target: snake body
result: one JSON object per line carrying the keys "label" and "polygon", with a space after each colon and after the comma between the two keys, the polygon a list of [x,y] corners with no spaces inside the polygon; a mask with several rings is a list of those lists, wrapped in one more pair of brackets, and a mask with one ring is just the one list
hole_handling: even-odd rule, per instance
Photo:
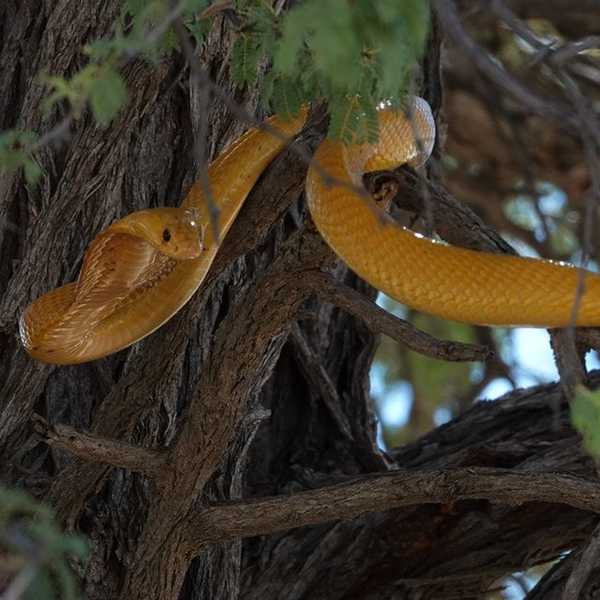
{"label": "snake body", "polygon": [[[570,324],[581,270],[568,265],[544,260],[484,253],[445,245],[401,227],[358,190],[363,172],[394,168],[405,163],[419,164],[428,158],[435,138],[435,123],[427,102],[413,97],[407,115],[389,108],[378,112],[380,134],[377,144],[344,145],[341,141],[327,139],[320,144],[306,178],[306,194],[311,214],[320,234],[349,267],[382,292],[418,310],[456,321],[484,325],[560,327]],[[84,362],[105,356],[128,346],[156,330],[187,302],[202,282],[218,250],[218,241],[213,238],[201,185],[196,182],[180,207],[135,212],[110,226],[89,245],[78,280],[43,295],[27,307],[20,320],[20,336],[30,356],[44,362],[67,364]],[[210,188],[220,210],[219,232],[225,236],[254,184],[285,143],[262,129],[253,128],[209,166]],[[600,325],[600,277],[586,270],[576,321],[579,326]],[[268,122],[290,138],[302,128],[306,115],[304,109],[297,118],[287,121],[273,116]],[[322,177],[323,172],[336,179],[335,186]]]}

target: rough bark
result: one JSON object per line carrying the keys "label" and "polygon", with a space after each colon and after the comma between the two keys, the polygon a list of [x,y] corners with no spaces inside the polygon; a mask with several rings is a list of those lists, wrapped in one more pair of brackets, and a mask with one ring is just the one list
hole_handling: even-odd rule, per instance
{"label": "rough bark", "polygon": [[[225,241],[209,278],[185,309],[158,332],[127,351],[85,366],[54,368],[35,363],[26,357],[15,336],[18,314],[34,296],[75,277],[87,242],[117,216],[145,207],[177,204],[197,174],[192,148],[199,121],[197,96],[190,90],[184,60],[177,53],[153,66],[136,59],[124,67],[131,99],[115,123],[103,131],[87,116],[72,126],[64,143],[43,150],[39,158],[45,173],[39,186],[27,188],[20,175],[0,176],[0,438],[2,479],[51,502],[65,526],[85,533],[93,544],[90,560],[81,572],[87,599],[146,598],[190,600],[244,598],[477,598],[504,574],[552,559],[587,539],[595,523],[593,466],[582,452],[563,405],[557,430],[552,408],[560,403],[560,388],[552,386],[516,393],[496,404],[479,404],[457,421],[388,456],[375,443],[375,419],[368,392],[368,373],[376,341],[370,327],[404,337],[446,359],[487,356],[481,348],[439,344],[383,317],[365,303],[375,292],[337,263],[312,226],[301,195],[306,166],[287,149],[264,174]],[[40,71],[69,76],[83,64],[82,45],[109,33],[120,2],[8,0],[0,9],[0,126],[47,131],[63,117],[57,110],[45,121],[40,106],[45,92],[35,76]],[[436,229],[455,244],[510,252],[510,247],[442,189],[433,195]],[[347,514],[334,510],[336,495],[325,487],[366,475],[359,500],[369,505],[373,477],[391,478],[404,469],[418,472],[414,507],[384,496],[369,509],[359,503]],[[247,498],[284,495],[317,488],[326,490],[310,519],[300,520],[293,505],[279,520],[253,518],[243,531],[230,523],[243,513],[226,512]],[[232,39],[224,22],[217,22],[199,56],[216,82],[254,113],[257,93],[232,89],[226,68]],[[468,494],[465,479],[445,479],[439,471],[475,467],[502,469],[541,485],[514,505],[473,470]],[[244,128],[215,99],[210,103],[208,153],[212,158]],[[435,30],[424,66],[424,92],[438,113],[441,102],[438,34]],[[318,114],[297,142],[312,151],[325,128]],[[550,494],[556,482],[574,487],[563,496]],[[359,303],[347,288],[358,290],[364,297]]]}
{"label": "rough bark", "polygon": [[[520,503],[515,493],[515,504],[452,499],[440,504],[424,504],[393,511],[371,514],[349,522],[336,523],[245,542],[244,597],[329,598],[480,598],[493,582],[507,573],[556,558],[565,550],[586,540],[596,521],[594,514],[545,502]],[[594,464],[581,449],[579,438],[569,426],[567,406],[562,404],[558,427],[554,427],[553,403],[561,400],[559,386],[544,386],[511,394],[494,403],[480,403],[454,422],[440,428],[415,443],[393,453],[390,457],[402,476],[415,471],[445,469],[450,474],[456,468],[483,467],[507,468],[516,473],[568,473],[596,486]],[[257,495],[284,493],[287,481],[282,486],[256,490]],[[456,484],[453,499],[466,492],[467,486]],[[257,435],[275,435],[266,422]],[[303,438],[309,452],[314,452],[312,439]],[[262,564],[259,559],[268,549],[270,560]],[[542,492],[540,487],[532,485],[525,493]],[[264,462],[264,455],[254,459]]]}

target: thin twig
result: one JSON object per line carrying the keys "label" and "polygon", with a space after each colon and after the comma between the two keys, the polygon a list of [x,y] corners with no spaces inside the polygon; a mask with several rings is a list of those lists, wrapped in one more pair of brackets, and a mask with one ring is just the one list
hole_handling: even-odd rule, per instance
{"label": "thin twig", "polygon": [[565,65],[567,62],[576,57],[581,53],[591,49],[599,48],[600,44],[600,36],[592,35],[573,42],[570,42],[557,47],[552,47],[547,45],[539,50],[532,61],[531,67],[543,61],[550,62],[559,67]]}
{"label": "thin twig", "polygon": [[[180,0],[170,11],[160,23],[146,35],[144,42],[144,48],[148,48],[158,41],[162,37],[177,20],[179,20],[189,4],[189,0]],[[143,49],[139,48],[129,57],[137,56]]]}
{"label": "thin twig", "polygon": [[317,390],[319,390],[321,399],[330,413],[338,428],[347,439],[353,440],[354,438],[350,424],[346,416],[341,409],[341,401],[335,385],[332,381],[322,363],[313,352],[299,327],[296,322],[291,329],[291,339],[301,366],[307,378],[315,382]]}
{"label": "thin twig", "polygon": [[521,574],[517,575],[518,574],[512,574],[509,579],[513,581],[520,589],[524,598],[528,594],[529,590],[529,586],[525,577]]}
{"label": "thin twig", "polygon": [[28,151],[33,152],[43,147],[62,140],[68,135],[69,129],[74,119],[73,114],[69,112],[66,116],[47,132],[39,138],[36,142],[32,144]]}
{"label": "thin twig", "polygon": [[439,20],[448,36],[463,49],[466,55],[470,57],[478,69],[500,87],[508,92],[522,106],[539,115],[553,119],[562,125],[567,125],[572,129],[577,129],[578,123],[566,106],[545,99],[532,91],[506,70],[495,60],[467,33],[459,17],[454,0],[434,0],[434,7]]}
{"label": "thin twig", "polygon": [[21,600],[24,596],[25,593],[36,576],[38,571],[38,566],[36,565],[28,564],[18,573],[8,587],[0,597],[0,600]]}
{"label": "thin twig", "polygon": [[[420,176],[421,183],[421,193],[424,211],[425,234],[431,237],[434,230],[433,210],[432,205],[431,196],[429,192],[429,188],[426,184],[426,175],[425,164],[426,160],[422,160],[425,156],[425,149],[422,136],[417,123],[413,104],[410,100],[407,104],[407,113],[420,161],[412,166]],[[415,78],[413,76],[410,83],[412,93],[414,92]]]}
{"label": "thin twig", "polygon": [[490,5],[494,13],[520,37],[537,51],[538,61],[544,62],[558,81],[575,109],[573,122],[581,139],[585,157],[592,181],[592,190],[587,199],[584,218],[584,233],[577,285],[571,313],[570,325],[563,335],[553,331],[553,337],[560,336],[553,343],[557,364],[569,398],[573,397],[575,385],[585,376],[585,370],[577,354],[575,332],[577,317],[585,290],[586,266],[592,251],[593,229],[595,210],[600,204],[600,173],[597,168],[600,143],[600,129],[596,122],[596,115],[584,97],[575,81],[570,77],[561,63],[552,61],[554,48],[539,40],[535,33],[509,9],[502,0],[491,0]]}
{"label": "thin twig", "polygon": [[199,98],[199,126],[194,142],[195,157],[199,170],[199,179],[209,215],[213,236],[218,245],[220,237],[218,220],[220,211],[212,195],[208,171],[207,160],[206,143],[208,132],[208,114],[210,95],[211,90],[208,81],[209,77],[205,70],[201,68],[195,56],[193,48],[181,18],[174,19],[173,27],[190,68],[190,84],[193,92],[197,93]]}
{"label": "thin twig", "polygon": [[592,183],[591,193],[587,197],[584,219],[584,232],[577,293],[573,307],[572,326],[574,327],[581,299],[585,290],[585,268],[591,255],[593,239],[593,228],[595,212],[600,203],[600,173],[598,169],[598,147],[600,143],[600,138],[593,139],[590,129],[590,125],[597,117],[584,98],[576,83],[561,69],[562,80],[565,86],[566,91],[572,100],[580,121],[579,131],[588,168]]}
{"label": "thin twig", "polygon": [[[208,102],[208,96],[211,91],[232,113],[239,120],[259,129],[286,143],[290,141],[289,135],[268,123],[258,121],[225,91],[211,79],[208,73],[202,66],[192,47],[181,19],[174,19],[174,27],[192,74],[192,82],[197,85],[201,99],[201,109],[204,113],[201,117],[200,126],[196,143],[196,158],[200,165],[200,181],[205,194],[215,237],[218,241],[218,229],[216,225],[218,218],[218,209],[210,193],[210,185],[206,163],[206,154],[205,145],[206,141]],[[369,195],[365,188],[330,175],[302,146],[292,145],[290,149],[301,158],[304,163],[312,167],[322,178],[326,186],[339,186],[350,190],[363,198],[368,198]]]}
{"label": "thin twig", "polygon": [[[209,78],[209,84],[213,92],[238,119],[269,134],[282,141],[289,141],[289,136],[277,128],[266,122],[257,121],[253,116],[240,105],[224,90]],[[348,189],[362,197],[368,197],[367,191],[361,186],[355,185],[348,181],[342,180],[329,174],[313,157],[305,148],[293,144],[290,149],[306,164],[313,167],[323,180],[326,186],[339,186]]]}
{"label": "thin twig", "polygon": [[235,9],[235,2],[232,0],[216,0],[202,11],[198,16],[198,20],[203,20],[215,17],[220,13],[226,11]]}

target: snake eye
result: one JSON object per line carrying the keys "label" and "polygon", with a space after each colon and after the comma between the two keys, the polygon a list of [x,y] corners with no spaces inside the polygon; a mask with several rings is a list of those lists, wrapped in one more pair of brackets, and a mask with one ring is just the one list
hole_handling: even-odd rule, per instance
{"label": "snake eye", "polygon": [[164,242],[169,242],[171,239],[171,233],[169,229],[168,228],[163,230],[162,237]]}

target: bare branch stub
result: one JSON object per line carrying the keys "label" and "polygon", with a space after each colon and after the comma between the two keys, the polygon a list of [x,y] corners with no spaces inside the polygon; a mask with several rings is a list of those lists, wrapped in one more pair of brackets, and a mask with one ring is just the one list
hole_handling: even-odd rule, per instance
{"label": "bare branch stub", "polygon": [[60,424],[51,425],[39,415],[33,415],[34,428],[44,441],[51,446],[65,451],[86,461],[102,463],[151,475],[156,474],[165,464],[167,455],[163,452],[138,447],[119,441],[101,437],[77,430],[70,426]]}

